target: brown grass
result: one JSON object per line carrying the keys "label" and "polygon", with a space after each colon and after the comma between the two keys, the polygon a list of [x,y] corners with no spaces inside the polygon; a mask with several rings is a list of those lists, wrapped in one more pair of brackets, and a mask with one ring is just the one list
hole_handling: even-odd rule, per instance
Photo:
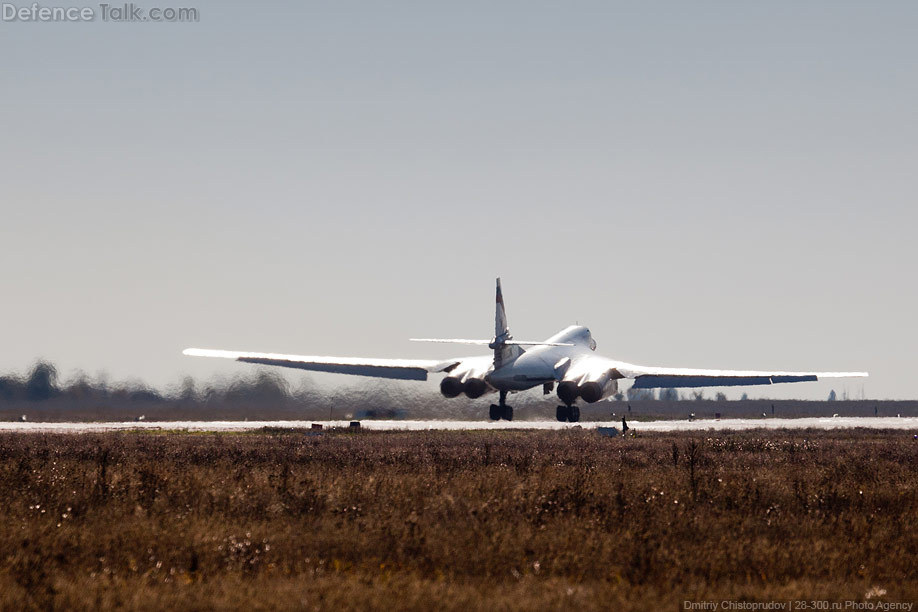
{"label": "brown grass", "polygon": [[590,431],[544,432],[483,432],[206,434],[0,435],[0,608],[89,608],[540,609],[679,608],[684,600],[862,600],[872,587],[886,589],[885,601],[918,600],[918,472],[918,443],[902,433],[760,432],[694,436],[674,434],[630,439],[603,438]]}

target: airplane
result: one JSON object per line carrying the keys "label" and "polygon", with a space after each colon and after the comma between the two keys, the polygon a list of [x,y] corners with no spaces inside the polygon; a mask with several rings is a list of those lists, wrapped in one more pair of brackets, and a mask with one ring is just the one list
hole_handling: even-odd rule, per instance
{"label": "airplane", "polygon": [[440,382],[440,392],[449,399],[463,394],[474,400],[490,393],[498,393],[498,403],[490,405],[489,418],[495,421],[513,419],[513,408],[507,404],[507,395],[541,386],[545,395],[555,390],[563,405],[557,405],[556,418],[562,422],[579,422],[581,409],[575,404],[578,398],[589,405],[617,394],[620,380],[633,379],[633,388],[685,388],[760,385],[812,381],[822,378],[867,377],[867,372],[793,372],[695,369],[642,366],[614,360],[595,354],[597,345],[588,328],[580,325],[571,325],[543,341],[517,341],[510,335],[500,281],[497,277],[496,292],[495,335],[491,340],[422,338],[411,341],[487,346],[494,354],[443,360],[365,358],[291,355],[192,348],[183,350],[184,355],[233,359],[242,362],[300,369],[304,370],[403,380],[427,380],[429,373],[447,374]]}

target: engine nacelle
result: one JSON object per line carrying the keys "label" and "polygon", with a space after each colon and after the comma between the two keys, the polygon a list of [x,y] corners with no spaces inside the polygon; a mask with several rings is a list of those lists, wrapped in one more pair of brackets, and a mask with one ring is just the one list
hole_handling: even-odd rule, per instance
{"label": "engine nacelle", "polygon": [[466,385],[457,377],[450,376],[443,378],[440,384],[440,388],[442,395],[448,398],[454,398],[461,394],[465,389]]}
{"label": "engine nacelle", "polygon": [[469,377],[464,381],[458,377],[454,376],[448,376],[443,379],[440,384],[441,394],[448,398],[454,398],[463,393],[468,397],[472,399],[476,399],[493,390],[493,389],[484,379],[475,377]]}
{"label": "engine nacelle", "polygon": [[557,387],[557,394],[562,401],[567,405],[571,405],[579,396],[580,392],[578,383],[575,381],[566,380],[559,383]]}
{"label": "engine nacelle", "polygon": [[489,386],[482,378],[470,378],[466,380],[464,391],[466,396],[472,399],[476,399],[488,392]]}
{"label": "engine nacelle", "polygon": [[604,373],[591,379],[585,376],[578,380],[566,380],[559,383],[557,393],[559,397],[565,404],[570,405],[579,397],[588,403],[594,403],[617,392],[618,388],[618,380],[612,378],[609,372]]}
{"label": "engine nacelle", "polygon": [[610,372],[606,372],[592,380],[582,381],[579,387],[580,396],[586,403],[594,403],[617,392],[618,390],[618,380],[612,378]]}

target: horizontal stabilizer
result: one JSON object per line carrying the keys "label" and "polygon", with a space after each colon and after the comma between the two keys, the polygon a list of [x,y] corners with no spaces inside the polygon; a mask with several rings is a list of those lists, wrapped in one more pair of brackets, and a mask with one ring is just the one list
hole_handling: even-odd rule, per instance
{"label": "horizontal stabilizer", "polygon": [[474,345],[482,345],[487,346],[492,342],[491,340],[471,339],[446,339],[424,338],[411,338],[410,341],[415,342],[447,343]]}
{"label": "horizontal stabilizer", "polygon": [[[447,343],[489,346],[494,342],[492,340],[470,339],[455,339],[413,338],[409,341],[418,342]],[[558,343],[535,341],[528,341],[506,340],[499,344],[506,346],[575,346],[570,343]]]}

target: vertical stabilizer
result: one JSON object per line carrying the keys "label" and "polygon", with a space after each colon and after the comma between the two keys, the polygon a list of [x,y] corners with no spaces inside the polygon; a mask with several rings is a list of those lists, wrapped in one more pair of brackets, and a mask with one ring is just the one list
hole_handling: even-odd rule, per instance
{"label": "vertical stabilizer", "polygon": [[512,339],[509,329],[502,293],[500,279],[498,276],[496,283],[495,338],[491,345],[494,350],[494,367],[498,369],[502,365],[514,360],[524,352],[519,346],[503,344]]}
{"label": "vertical stabilizer", "polygon": [[510,339],[510,337],[505,308],[502,294],[500,277],[496,281],[496,303],[495,326],[495,342],[499,343]]}

